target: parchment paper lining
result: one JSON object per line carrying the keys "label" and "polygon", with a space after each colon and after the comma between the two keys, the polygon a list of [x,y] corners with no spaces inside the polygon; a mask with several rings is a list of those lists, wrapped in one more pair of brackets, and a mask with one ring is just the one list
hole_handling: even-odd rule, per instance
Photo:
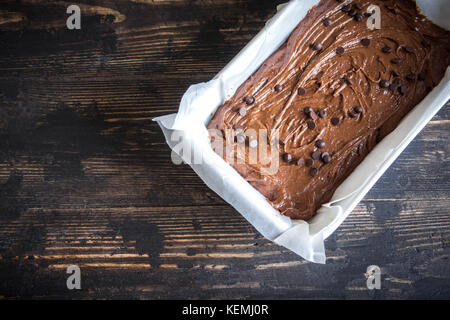
{"label": "parchment paper lining", "polygon": [[[276,50],[284,43],[293,30],[310,9],[320,1],[317,0],[293,0],[278,7],[278,13],[266,23],[265,27],[215,78],[208,82],[192,85],[183,96],[178,113],[153,119],[160,125],[168,144],[199,176],[208,186],[238,211],[266,238],[291,250],[307,260],[317,263],[325,263],[326,259],[324,244],[324,240],[334,232],[392,163],[438,111],[450,99],[450,67],[439,85],[405,117],[394,131],[382,140],[335,192],[330,202],[322,206],[310,221],[292,220],[279,214],[266,200],[264,196],[251,186],[247,181],[212,150],[209,141],[206,125],[218,107],[231,97],[240,85]],[[418,5],[423,13],[434,22],[448,29],[449,23],[445,8],[450,8],[448,0],[418,0]],[[201,164],[192,163],[190,155],[202,155]],[[176,149],[182,140],[184,150]]]}

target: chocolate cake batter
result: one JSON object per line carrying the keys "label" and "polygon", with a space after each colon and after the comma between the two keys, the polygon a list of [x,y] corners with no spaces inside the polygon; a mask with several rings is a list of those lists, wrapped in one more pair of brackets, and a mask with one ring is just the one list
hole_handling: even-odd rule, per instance
{"label": "chocolate cake batter", "polygon": [[[266,129],[269,133],[274,129],[279,129],[280,134],[278,146],[280,154],[279,169],[275,175],[261,175],[261,165],[230,163],[247,181],[263,194],[279,213],[295,219],[309,220],[321,205],[329,201],[336,189],[360,163],[381,139],[395,129],[401,119],[416,105],[440,82],[450,61],[450,34],[427,20],[417,11],[415,3],[409,0],[383,1],[379,0],[353,1],[321,0],[299,24],[287,40],[237,91],[234,96],[218,109],[207,128],[222,130],[225,136],[231,134],[225,129]],[[381,9],[381,30],[368,30],[366,18],[371,14],[366,12],[370,4],[377,4]],[[251,147],[247,138],[246,152]]]}

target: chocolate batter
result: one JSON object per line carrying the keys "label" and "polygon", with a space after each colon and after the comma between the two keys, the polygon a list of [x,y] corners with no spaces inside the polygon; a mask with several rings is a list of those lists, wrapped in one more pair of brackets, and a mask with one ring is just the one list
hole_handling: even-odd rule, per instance
{"label": "chocolate batter", "polygon": [[[218,109],[207,128],[223,130],[224,135],[230,135],[227,129],[265,129],[269,131],[279,128],[280,136],[278,147],[280,152],[279,169],[275,175],[261,175],[261,165],[230,163],[243,177],[265,196],[275,209],[282,214],[295,219],[309,220],[319,207],[330,200],[335,190],[361,162],[380,140],[395,129],[401,119],[416,105],[440,82],[450,61],[450,36],[448,32],[433,24],[418,12],[414,1],[404,0],[389,0],[351,1],[321,0],[299,24],[287,40],[237,91],[234,96]],[[366,13],[370,4],[377,4],[381,9],[381,29],[372,31],[367,28],[366,20],[370,14]],[[248,138],[246,152],[250,149]]]}

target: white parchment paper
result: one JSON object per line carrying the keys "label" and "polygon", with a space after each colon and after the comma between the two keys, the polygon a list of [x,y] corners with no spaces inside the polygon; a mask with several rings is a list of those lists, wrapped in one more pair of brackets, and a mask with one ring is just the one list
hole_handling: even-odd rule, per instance
{"label": "white parchment paper", "polygon": [[[330,203],[324,204],[310,221],[293,220],[280,215],[266,200],[264,196],[255,189],[237,172],[212,150],[207,133],[206,126],[216,109],[232,96],[239,86],[282,44],[307,13],[320,0],[293,0],[278,7],[278,13],[266,23],[266,27],[211,81],[193,85],[185,93],[180,104],[178,113],[154,119],[160,126],[171,149],[189,165],[207,185],[245,217],[264,237],[291,250],[307,260],[318,263],[325,263],[326,259],[324,244],[324,240],[335,231],[380,177],[428,122],[450,98],[450,67],[441,83],[429,95],[406,116],[395,130],[378,144],[374,149],[336,191]],[[418,4],[424,14],[434,22],[448,29],[449,19],[444,10],[438,8],[450,8],[450,0],[418,0]]]}

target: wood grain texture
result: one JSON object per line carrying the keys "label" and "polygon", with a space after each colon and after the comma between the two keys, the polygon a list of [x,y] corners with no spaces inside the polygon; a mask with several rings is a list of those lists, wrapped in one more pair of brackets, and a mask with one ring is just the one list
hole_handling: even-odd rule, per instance
{"label": "wood grain texture", "polygon": [[[307,263],[294,254],[264,239],[233,209],[207,188],[189,167],[172,165],[169,150],[159,129],[151,120],[155,116],[176,112],[181,96],[190,84],[209,80],[231,60],[275,12],[276,5],[285,1],[237,0],[146,1],[139,0],[55,2],[40,0],[1,1],[0,13],[0,298],[127,298],[132,299],[207,298],[450,298],[450,234],[449,105],[445,106],[379,181],[340,228],[326,242],[328,260],[326,266]],[[382,268],[382,291],[366,290],[364,272],[372,263]],[[82,272],[82,291],[69,291],[66,287],[66,267],[73,264],[80,265]],[[65,27],[67,5],[77,3],[82,9],[82,29],[71,31]]]}

